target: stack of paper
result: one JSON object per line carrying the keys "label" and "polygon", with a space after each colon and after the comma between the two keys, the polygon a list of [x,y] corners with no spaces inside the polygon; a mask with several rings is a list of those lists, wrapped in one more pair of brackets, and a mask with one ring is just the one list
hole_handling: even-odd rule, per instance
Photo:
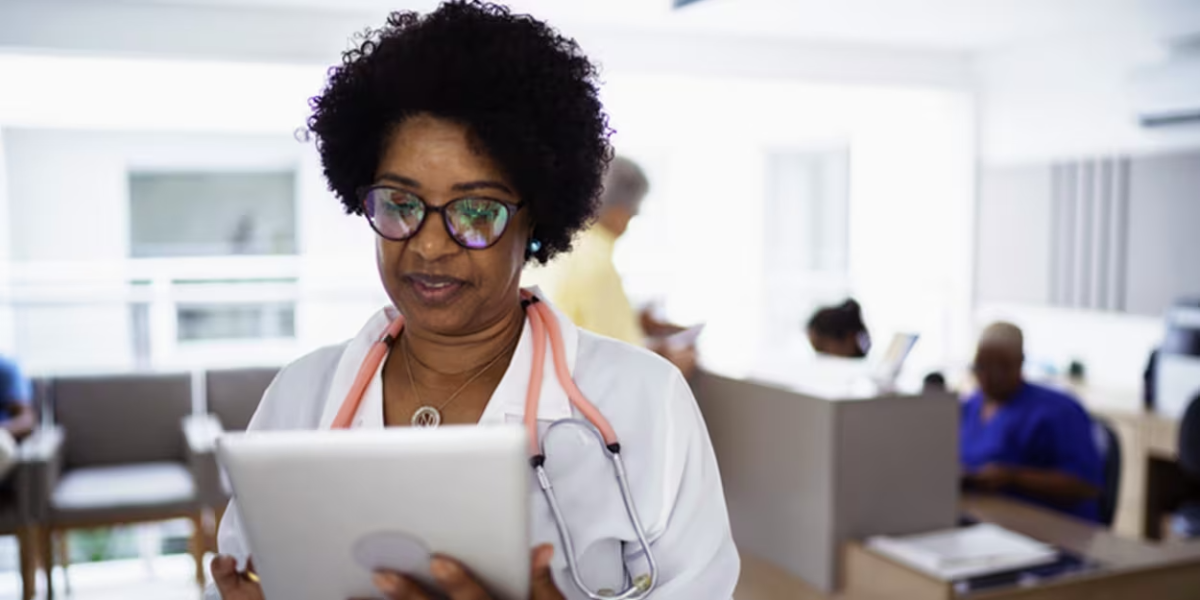
{"label": "stack of paper", "polygon": [[1058,557],[1058,551],[1053,547],[995,525],[983,523],[963,528],[904,537],[875,537],[868,540],[868,547],[893,559],[947,581],[959,580],[986,574],[1014,570],[1054,562]]}

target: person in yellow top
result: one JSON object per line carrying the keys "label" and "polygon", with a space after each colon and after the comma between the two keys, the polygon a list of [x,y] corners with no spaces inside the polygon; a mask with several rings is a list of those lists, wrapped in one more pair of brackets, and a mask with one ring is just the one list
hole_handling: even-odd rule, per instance
{"label": "person in yellow top", "polygon": [[596,333],[635,345],[649,348],[675,363],[686,376],[695,368],[695,348],[677,349],[663,343],[662,338],[683,328],[654,320],[647,312],[639,314],[631,305],[613,261],[616,241],[624,234],[630,222],[638,213],[642,202],[649,190],[649,182],[641,168],[631,160],[618,156],[612,160],[606,173],[597,220],[576,239],[571,252],[560,257],[546,267],[526,275],[524,283],[539,285],[546,296],[578,326]]}

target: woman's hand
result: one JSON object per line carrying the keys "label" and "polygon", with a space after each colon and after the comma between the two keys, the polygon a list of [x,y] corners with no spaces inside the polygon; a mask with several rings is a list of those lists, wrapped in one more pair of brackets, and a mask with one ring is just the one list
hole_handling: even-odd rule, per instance
{"label": "woman's hand", "polygon": [[[453,559],[438,556],[431,561],[431,572],[442,591],[452,600],[493,600],[493,596],[475,579],[463,565]],[[564,596],[556,587],[551,575],[550,564],[553,553],[553,545],[546,544],[533,549],[531,557],[531,583],[530,600],[563,600]],[[388,600],[429,600],[433,597],[413,580],[394,572],[377,572],[374,579],[376,585]]]}
{"label": "woman's hand", "polygon": [[[237,571],[237,560],[231,556],[221,555],[213,559],[211,563],[211,569],[214,581],[220,593],[222,600],[265,600],[261,585],[247,575]],[[253,573],[252,563],[247,564],[247,573]]]}

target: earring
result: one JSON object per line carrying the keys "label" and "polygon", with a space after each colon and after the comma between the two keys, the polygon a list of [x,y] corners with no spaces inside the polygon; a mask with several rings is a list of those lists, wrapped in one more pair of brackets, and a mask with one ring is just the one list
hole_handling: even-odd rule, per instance
{"label": "earring", "polygon": [[535,239],[531,239],[528,244],[527,250],[530,255],[538,253],[542,248],[542,244],[539,240]]}

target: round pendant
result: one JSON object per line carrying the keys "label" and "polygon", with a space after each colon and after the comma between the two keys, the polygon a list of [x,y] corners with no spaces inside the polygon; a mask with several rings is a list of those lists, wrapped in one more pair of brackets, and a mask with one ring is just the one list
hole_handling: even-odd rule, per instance
{"label": "round pendant", "polygon": [[411,426],[425,428],[434,428],[438,427],[441,421],[441,414],[436,408],[429,406],[422,406],[413,413],[411,420]]}

